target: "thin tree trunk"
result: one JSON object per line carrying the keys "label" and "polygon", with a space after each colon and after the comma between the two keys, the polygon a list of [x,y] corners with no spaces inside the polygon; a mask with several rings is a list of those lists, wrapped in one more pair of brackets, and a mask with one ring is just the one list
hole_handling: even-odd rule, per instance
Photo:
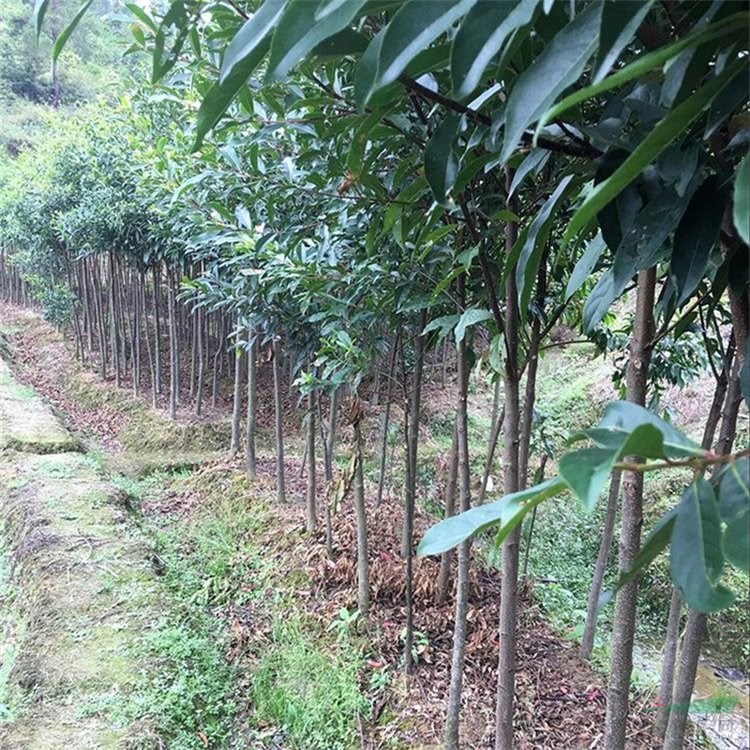
{"label": "thin tree trunk", "polygon": [[[152,269],[153,285],[153,304],[154,326],[154,346],[155,378],[155,391],[158,396],[162,393],[161,346],[160,296],[160,268],[159,264],[155,264]],[[156,396],[154,399],[156,405]]]}
{"label": "thin tree trunk", "polygon": [[680,622],[682,613],[682,600],[678,591],[673,586],[666,631],[660,682],[657,704],[658,707],[653,728],[655,736],[663,740],[665,734],[670,713],[674,688],[674,677],[679,641]]}
{"label": "thin tree trunk", "polygon": [[86,329],[87,346],[90,357],[93,353],[93,346],[94,318],[95,314],[90,264],[88,259],[84,258],[82,262],[82,278],[84,286],[84,291],[86,303],[84,308],[86,315],[85,321]]}
{"label": "thin tree trunk", "polygon": [[405,509],[402,551],[405,557],[406,619],[406,631],[404,641],[404,651],[405,669],[408,674],[412,671],[413,663],[412,649],[414,632],[413,581],[413,535],[416,498],[416,482],[422,382],[424,359],[424,339],[423,332],[427,322],[427,312],[425,308],[420,315],[415,343],[415,361],[409,402],[407,440],[407,479],[405,491]]}
{"label": "thin tree trunk", "polygon": [[396,335],[392,348],[389,366],[388,380],[386,390],[386,399],[383,417],[378,485],[376,499],[376,507],[379,507],[382,501],[385,485],[385,478],[387,462],[387,454],[388,436],[390,424],[391,405],[396,363],[400,337],[400,330]]}
{"label": "thin tree trunk", "polygon": [[[515,280],[515,272],[511,269],[506,282],[506,343],[504,441],[504,493],[509,494],[525,487],[527,482],[540,341],[541,321],[537,318],[533,321],[522,418],[520,412],[520,376],[517,365],[519,352],[518,341],[520,323]],[[496,725],[496,750],[510,750],[513,746],[513,718],[515,683],[515,655],[520,538],[522,529],[520,523],[506,539],[503,545],[501,568],[502,575],[499,631],[500,635]],[[537,295],[543,299],[546,293],[546,254],[542,260],[537,281]],[[517,226],[509,224],[512,229],[506,235],[506,243],[511,238],[515,241]],[[513,244],[506,244],[508,252]]]}
{"label": "thin tree trunk", "polygon": [[[527,577],[527,573],[530,555],[533,539],[533,534],[538,507],[536,505],[532,510],[530,523],[526,541],[524,560],[521,576],[524,581]],[[543,454],[541,460],[539,470],[539,483],[543,482],[546,464],[548,460],[547,454]]]}
{"label": "thin tree trunk", "polygon": [[337,431],[338,413],[338,409],[340,398],[340,387],[336,387],[331,395],[330,399],[327,437],[325,443],[325,469],[326,481],[329,482],[333,480],[333,470],[335,451],[335,444]]}
{"label": "thin tree trunk", "polygon": [[668,708],[668,721],[666,729],[663,750],[682,750],[684,746],[684,737],[687,724],[688,710],[696,677],[701,645],[707,619],[707,614],[689,610],[683,643],[681,648],[679,674],[675,686],[673,705]]}
{"label": "thin tree trunk", "polygon": [[204,352],[205,344],[204,340],[205,328],[205,316],[202,308],[198,308],[196,321],[197,373],[197,377],[195,401],[195,412],[196,416],[200,416],[202,412],[205,372],[205,359]]}
{"label": "thin tree trunk", "polygon": [[730,454],[736,435],[738,414],[742,399],[742,392],[740,384],[740,370],[741,362],[739,358],[734,359],[731,376],[727,389],[718,441],[715,447],[715,452],[722,455]]}
{"label": "thin tree trunk", "polygon": [[[445,492],[444,503],[445,509],[444,518],[449,518],[455,514],[455,502],[458,472],[458,438],[457,423],[454,427],[452,445],[449,457],[448,475]],[[453,558],[453,549],[442,553],[437,586],[437,604],[442,605],[446,601],[450,585],[450,576]]]}
{"label": "thin tree trunk", "polygon": [[[519,489],[525,489],[528,483],[529,465],[531,442],[536,395],[536,388],[541,337],[541,320],[537,315],[532,322],[530,343],[528,349],[528,360],[522,418],[520,422],[519,447],[518,479]],[[543,306],[543,301],[546,295],[546,273],[547,251],[545,250],[541,261],[537,279],[537,285],[536,296],[539,307]]]}
{"label": "thin tree trunk", "polygon": [[108,377],[108,357],[106,327],[103,294],[101,275],[101,264],[97,258],[93,264],[93,275],[95,286],[95,302],[97,311],[98,329],[98,339],[101,358],[101,376],[106,381]]}
{"label": "thin tree trunk", "polygon": [[[672,709],[669,714],[664,743],[664,750],[682,750],[687,722],[687,709],[692,697],[700,654],[701,646],[708,615],[689,609],[683,644],[680,653],[679,671],[675,685]],[[737,357],[733,362],[730,381],[727,388],[719,436],[715,449],[716,454],[727,455],[731,452],[736,436],[737,418],[742,399],[740,376],[741,358]],[[736,338],[740,340],[740,331],[735,331]]]}
{"label": "thin tree trunk", "polygon": [[189,396],[192,401],[195,397],[196,387],[197,355],[197,343],[199,326],[198,323],[198,310],[194,309],[188,317],[189,332],[191,345],[190,350]]}
{"label": "thin tree trunk", "polygon": [[[521,528],[519,524],[506,538],[502,547],[501,578],[501,597],[499,619],[499,650],[498,661],[495,750],[513,750],[513,717],[516,662],[515,664],[519,547]],[[514,266],[507,275],[505,287],[506,310],[505,325],[505,352],[504,375],[505,417],[503,423],[503,483],[504,495],[516,492],[519,488],[519,438],[520,420],[518,359],[519,315]],[[505,249],[507,258],[517,239],[517,224],[508,221],[505,232]],[[513,170],[506,169],[506,184],[509,189],[512,180]],[[509,200],[509,209],[515,212],[515,203]]]}
{"label": "thin tree trunk", "polygon": [[284,438],[283,429],[283,401],[281,367],[281,345],[279,339],[274,339],[273,346],[273,372],[275,415],[276,459],[276,474],[277,502],[286,503],[285,480]]}
{"label": "thin tree trunk", "polygon": [[[466,639],[466,628],[468,604],[471,539],[469,538],[459,545],[456,602],[454,626],[450,684],[446,714],[445,737],[444,744],[445,750],[460,750],[459,735],[460,713]],[[467,345],[465,336],[457,346],[458,403],[455,430],[457,442],[459,499],[460,511],[464,512],[470,508],[470,473],[468,443],[467,401],[468,391]],[[458,282],[458,296],[462,311],[466,307],[465,276],[460,276]]]}
{"label": "thin tree trunk", "polygon": [[[638,580],[634,578],[619,589],[616,599],[612,636],[610,675],[604,737],[604,750],[620,750],[624,747],[627,720],[629,711],[629,698],[635,628]],[[654,324],[653,314],[655,292],[656,268],[639,271],[637,288],[636,309],[626,377],[628,401],[645,406]],[[640,549],[643,505],[643,475],[638,472],[623,472],[622,482],[623,494],[618,566],[620,571],[629,570]]]}
{"label": "thin tree trunk", "polygon": [[175,283],[173,270],[168,269],[167,274],[169,287],[167,292],[168,314],[170,369],[169,415],[171,419],[176,419],[177,411],[179,384],[179,368],[178,349],[176,316],[175,303]]}
{"label": "thin tree trunk", "polygon": [[223,359],[222,355],[226,340],[224,333],[224,316],[219,313],[219,318],[216,331],[217,339],[216,349],[213,357],[212,372],[212,385],[211,404],[213,409],[217,408],[218,398],[219,380],[220,366]]}
{"label": "thin tree trunk", "polygon": [[365,498],[363,460],[364,460],[361,424],[364,415],[360,404],[356,409],[354,421],[354,440],[356,455],[355,473],[353,483],[353,493],[357,525],[357,562],[358,584],[358,607],[361,618],[366,621],[369,615],[370,604],[368,542],[367,522]]}
{"label": "thin tree trunk", "polygon": [[501,391],[501,380],[498,376],[494,388],[491,427],[490,437],[488,443],[487,454],[480,489],[478,503],[480,505],[484,504],[489,479],[491,472],[500,432],[502,428],[505,413],[504,406],[501,410],[499,406]]}
{"label": "thin tree trunk", "polygon": [[[677,590],[673,587],[671,598],[666,631],[657,705],[658,709],[654,724],[654,735],[663,741],[666,732],[674,690],[674,679],[679,643],[679,633],[682,610],[682,599]],[[715,432],[721,415],[728,384],[728,378],[734,356],[734,332],[732,332],[728,344],[724,363],[717,380],[711,407],[707,419],[701,443],[702,447],[707,450],[713,445]]]}
{"label": "thin tree trunk", "polygon": [[243,368],[244,350],[237,341],[234,347],[235,353],[233,405],[231,428],[230,453],[232,457],[236,456],[240,446],[240,431],[242,399],[242,390]]}
{"label": "thin tree trunk", "polygon": [[256,479],[256,448],[255,443],[257,400],[257,366],[255,333],[252,327],[248,328],[247,371],[247,410],[245,444],[246,472],[248,479],[252,481]]}
{"label": "thin tree trunk", "polygon": [[133,285],[133,326],[132,335],[133,357],[133,389],[135,396],[139,393],[141,373],[141,295],[142,291],[140,283],[140,278],[137,278],[134,270],[131,276],[131,281]]}
{"label": "thin tree trunk", "polygon": [[621,475],[620,471],[614,471],[611,477],[607,508],[602,531],[602,535],[594,570],[593,578],[588,597],[586,619],[579,652],[581,658],[588,660],[592,654],[595,637],[599,604],[602,591],[604,578],[611,550],[617,513],[621,480]]}
{"label": "thin tree trunk", "polygon": [[147,357],[152,394],[152,406],[156,408],[155,370],[152,344],[149,335],[149,329],[147,305],[147,287],[146,282],[145,269],[141,268],[139,271],[139,284],[141,292],[140,299],[140,303],[141,307],[140,312],[143,323],[143,332],[145,340]]}
{"label": "thin tree trunk", "polygon": [[118,278],[116,303],[118,308],[118,319],[119,323],[118,328],[122,358],[122,365],[123,375],[127,376],[128,366],[133,357],[133,352],[129,350],[130,344],[132,337],[130,330],[130,319],[128,313],[127,293],[128,285],[124,264],[117,256],[115,259],[115,273]]}
{"label": "thin tree trunk", "polygon": [[315,451],[316,429],[316,403],[315,392],[311,388],[307,401],[307,447],[308,463],[306,509],[306,529],[308,533],[314,533],[317,523],[317,515],[316,496],[317,492],[316,481],[316,458]]}
{"label": "thin tree trunk", "polygon": [[110,317],[110,345],[112,352],[112,356],[115,373],[115,383],[118,388],[121,386],[121,375],[120,356],[118,339],[115,288],[116,280],[114,270],[114,260],[113,255],[110,251],[109,256],[109,295]]}

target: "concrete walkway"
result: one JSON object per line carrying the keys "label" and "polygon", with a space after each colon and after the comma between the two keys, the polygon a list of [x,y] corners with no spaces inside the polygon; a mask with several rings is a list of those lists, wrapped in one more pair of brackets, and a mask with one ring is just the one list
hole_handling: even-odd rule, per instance
{"label": "concrete walkway", "polygon": [[5,750],[106,750],[123,747],[131,734],[124,699],[144,665],[133,663],[132,644],[147,630],[157,611],[158,586],[149,561],[149,547],[115,491],[102,477],[94,461],[80,452],[78,443],[35,391],[17,382],[7,364],[0,359],[0,518],[2,522],[0,573],[0,749]]}

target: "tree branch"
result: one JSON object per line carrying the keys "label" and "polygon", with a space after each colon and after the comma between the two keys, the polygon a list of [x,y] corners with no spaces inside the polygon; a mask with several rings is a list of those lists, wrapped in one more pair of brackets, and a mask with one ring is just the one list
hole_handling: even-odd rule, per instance
{"label": "tree branch", "polygon": [[[450,110],[466,115],[469,119],[478,124],[491,127],[492,121],[490,117],[461,103],[447,97],[420,84],[409,76],[401,75],[398,80],[410,90],[427,100],[438,103]],[[563,153],[572,156],[592,159],[601,156],[601,151],[585,141],[576,145],[553,140],[540,136],[537,140],[537,145],[548,150]],[[533,139],[533,133],[523,133],[522,140],[525,145],[530,145]]]}

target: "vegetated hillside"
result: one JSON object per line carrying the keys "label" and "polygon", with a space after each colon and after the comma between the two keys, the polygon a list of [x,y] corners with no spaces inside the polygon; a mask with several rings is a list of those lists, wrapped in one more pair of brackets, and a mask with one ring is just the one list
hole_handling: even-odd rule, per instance
{"label": "vegetated hillside", "polygon": [[[345,747],[364,741],[364,746],[433,747],[438,743],[448,677],[454,594],[439,603],[439,561],[418,560],[414,576],[416,612],[415,672],[407,682],[403,679],[404,566],[400,551],[402,477],[395,457],[404,449],[396,427],[389,440],[390,462],[382,504],[376,505],[378,408],[374,404],[365,462],[371,562],[372,612],[367,629],[357,613],[356,520],[348,497],[332,518],[332,555],[327,554],[325,536],[304,534],[304,441],[299,429],[305,413],[293,399],[286,405],[288,504],[274,502],[273,453],[259,449],[259,481],[248,485],[242,466],[225,458],[210,460],[213,451],[227,447],[231,405],[231,380],[222,381],[216,408],[199,420],[186,415],[176,424],[150,409],[148,403],[107,384],[75,362],[57,334],[36,315],[5,306],[1,312],[18,372],[50,398],[111,480],[142,515],[141,526],[151,538],[168,605],[166,618],[152,618],[128,653],[145,664],[158,665],[120,697],[95,706],[83,695],[85,712],[106,722],[133,722],[135,737],[160,736],[172,748],[200,748],[201,738],[235,747]],[[604,709],[604,678],[579,658],[574,644],[597,549],[596,518],[580,518],[565,499],[539,512],[532,537],[525,527],[522,557],[530,556],[519,621],[519,685],[518,746],[531,748],[588,747],[598,736]],[[465,732],[466,747],[484,747],[490,734],[499,585],[492,546],[477,544],[471,583],[464,706],[472,719]],[[450,407],[455,397],[455,373],[437,360],[425,385],[416,531],[418,537],[443,512],[453,428]],[[543,361],[541,386],[551,403],[552,419],[569,431],[589,422],[609,396],[603,382],[612,372],[611,362],[575,345],[550,351]],[[472,379],[469,421],[476,493],[491,425],[492,388],[480,376]],[[649,731],[652,714],[647,680],[634,703],[633,746],[652,747]],[[662,628],[666,610],[657,591],[645,590],[650,628]],[[344,424],[336,465],[345,472],[349,459],[350,432]],[[161,690],[171,694],[179,683],[185,685],[174,698],[146,710]],[[722,619],[742,631],[739,608],[722,613]],[[691,415],[702,410],[692,401],[702,388],[700,380],[683,396],[691,400]],[[214,696],[198,713],[191,707]],[[261,411],[272,408],[270,400],[261,398]],[[604,666],[602,644],[595,663]],[[608,625],[600,628],[606,645]],[[496,463],[490,485],[498,481]]]}
{"label": "vegetated hillside", "polygon": [[47,121],[60,112],[66,117],[83,104],[104,97],[116,95],[123,77],[130,71],[136,70],[141,63],[133,57],[123,58],[126,24],[115,24],[104,20],[107,15],[121,9],[118,2],[96,2],[91,13],[84,18],[56,63],[52,64],[51,49],[55,39],[81,4],[71,0],[58,0],[50,5],[50,25],[44,29],[37,41],[29,3],[24,0],[7,0],[0,11],[0,107],[3,113],[0,129],[0,149],[14,156],[36,139]]}

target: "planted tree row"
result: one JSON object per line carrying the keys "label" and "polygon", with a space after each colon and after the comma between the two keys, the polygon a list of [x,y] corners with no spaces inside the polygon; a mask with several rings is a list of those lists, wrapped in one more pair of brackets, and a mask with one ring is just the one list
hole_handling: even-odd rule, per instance
{"label": "planted tree row", "polygon": [[[495,744],[499,750],[513,747],[520,522],[551,497],[571,491],[590,512],[613,475],[599,566],[592,584],[584,656],[589,649],[617,511],[620,506],[619,568],[604,745],[609,750],[625,747],[639,570],[669,544],[674,593],[662,690],[677,703],[689,703],[706,614],[730,605],[733,596],[719,581],[726,562],[747,571],[748,463],[743,447],[733,450],[748,335],[748,305],[747,8],[736,3],[580,3],[390,0],[274,0],[224,5],[176,0],[162,17],[134,7],[134,49],[150,52],[154,86],[118,108],[117,138],[107,126],[70,137],[69,161],[52,158],[48,179],[14,170],[2,183],[3,290],[14,300],[32,297],[64,306],[82,354],[96,350],[102,372],[152,372],[153,392],[161,379],[159,326],[168,330],[170,406],[175,413],[182,360],[192,364],[189,382],[199,405],[208,359],[236,351],[232,448],[239,449],[243,349],[250,352],[246,447],[252,476],[257,352],[270,351],[275,387],[278,496],[285,498],[281,360],[290,364],[306,402],[309,467],[323,446],[327,481],[336,482],[332,459],[338,399],[345,388],[350,400],[351,460],[329,496],[351,490],[356,508],[360,613],[369,608],[367,514],[363,472],[363,428],[372,373],[379,373],[386,437],[391,402],[401,402],[404,423],[403,551],[406,582],[405,664],[410,668],[414,604],[412,577],[421,395],[427,353],[445,339],[454,346],[457,404],[446,518],[422,542],[423,553],[442,553],[447,576],[452,548],[458,546],[452,672],[446,712],[445,748],[458,748],[471,543],[475,534],[499,525],[502,567]],[[625,297],[636,299],[621,378],[626,401],[611,404],[599,424],[581,435],[589,445],[557,457],[536,452],[537,368],[555,326],[564,321],[605,350],[613,338],[605,322],[614,304]],[[657,416],[659,385],[675,341],[688,334],[698,337],[716,377],[716,393],[701,447]],[[479,358],[500,382],[485,474],[491,470],[496,441],[501,447],[503,498],[472,509],[467,435],[468,370]],[[694,480],[642,544],[643,475],[677,466],[694,471]],[[664,712],[658,724],[668,750],[683,746],[686,712]],[[691,607],[675,691],[672,687],[681,599]],[[314,471],[308,471],[307,526],[312,532],[320,522]],[[558,476],[541,482],[548,460]],[[327,394],[330,412],[323,420],[320,395]]]}

